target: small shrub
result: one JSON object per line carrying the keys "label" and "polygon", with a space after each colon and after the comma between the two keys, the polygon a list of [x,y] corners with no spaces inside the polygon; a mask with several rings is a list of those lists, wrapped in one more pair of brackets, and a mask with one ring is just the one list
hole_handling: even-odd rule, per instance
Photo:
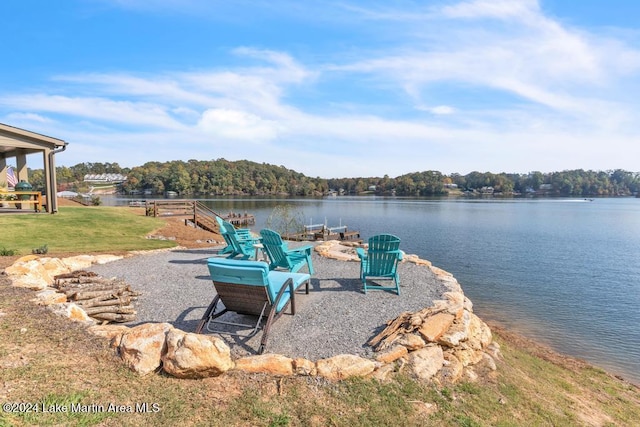
{"label": "small shrub", "polygon": [[46,244],[36,248],[32,249],[32,254],[47,254],[48,252],[48,247]]}
{"label": "small shrub", "polygon": [[0,201],[4,201],[4,200],[8,201],[12,201],[17,200],[17,196],[14,194],[4,193],[0,193]]}
{"label": "small shrub", "polygon": [[13,256],[18,254],[18,251],[15,249],[8,249],[4,247],[3,247],[1,248],[0,249],[0,256]]}
{"label": "small shrub", "polygon": [[269,216],[266,221],[266,226],[271,229],[283,235],[302,232],[304,229],[304,221],[302,212],[298,210],[292,205],[277,205]]}
{"label": "small shrub", "polygon": [[96,196],[92,196],[91,199],[91,204],[94,206],[100,206],[102,203],[102,201],[100,197]]}

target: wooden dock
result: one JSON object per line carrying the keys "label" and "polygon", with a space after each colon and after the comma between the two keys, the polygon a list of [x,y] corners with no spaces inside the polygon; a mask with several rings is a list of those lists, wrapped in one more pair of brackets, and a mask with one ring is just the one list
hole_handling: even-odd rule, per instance
{"label": "wooden dock", "polygon": [[347,226],[329,227],[323,224],[312,225],[304,226],[304,231],[300,233],[283,234],[283,238],[287,240],[298,241],[323,241],[334,240],[358,242],[362,242],[359,231],[352,231],[348,230]]}
{"label": "wooden dock", "polygon": [[219,217],[229,222],[238,227],[251,225],[255,224],[255,216],[247,213],[242,214],[231,212],[227,214],[222,214],[215,212],[202,203],[197,200],[183,199],[155,199],[153,200],[146,200],[144,204],[146,215],[155,217],[162,216],[181,216],[192,220],[193,223],[204,229],[214,232],[218,232],[218,227],[215,218]]}

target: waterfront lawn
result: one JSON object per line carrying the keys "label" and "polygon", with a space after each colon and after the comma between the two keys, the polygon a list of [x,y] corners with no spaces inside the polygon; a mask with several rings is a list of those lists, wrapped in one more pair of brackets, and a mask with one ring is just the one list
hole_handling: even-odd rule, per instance
{"label": "waterfront lawn", "polygon": [[146,239],[145,236],[154,230],[161,228],[166,223],[161,219],[134,214],[125,207],[60,207],[59,212],[51,215],[41,214],[0,215],[1,236],[0,241],[0,249],[15,250],[17,255],[30,254],[34,248],[40,248],[46,245],[50,253],[85,253],[110,251],[149,250],[176,246],[175,242],[169,241]]}
{"label": "waterfront lawn", "polygon": [[[9,279],[0,274],[0,401],[8,406],[0,412],[0,425],[163,426],[167,425],[340,426],[414,425],[427,426],[485,426],[556,425],[569,426],[602,425],[623,426],[634,425],[640,417],[640,389],[585,363],[560,356],[542,347],[492,326],[496,340],[501,344],[503,357],[497,361],[498,370],[477,382],[463,382],[453,386],[427,384],[411,380],[406,369],[391,381],[381,383],[371,379],[352,379],[334,384],[317,377],[276,377],[230,372],[220,377],[200,380],[179,380],[157,372],[141,377],[128,370],[105,339],[90,335],[82,325],[54,315],[47,309],[32,303],[33,291],[9,286]],[[0,217],[0,245],[19,250],[22,255],[46,244],[51,252],[93,253],[157,248],[173,246],[173,242],[144,239],[145,235],[164,226],[164,220],[136,215],[128,208],[98,207],[62,207],[57,215],[8,215]],[[36,407],[39,411],[25,412]]]}
{"label": "waterfront lawn", "polygon": [[[635,425],[640,417],[640,389],[583,363],[555,355],[536,345],[496,331],[504,358],[498,361],[498,370],[487,378],[451,386],[426,384],[410,379],[406,371],[390,381],[382,383],[372,379],[354,379],[333,383],[314,377],[274,377],[265,375],[230,372],[220,377],[197,380],[182,380],[155,373],[141,377],[127,369],[105,339],[90,335],[83,326],[53,314],[46,308],[30,303],[34,291],[8,286],[8,278],[0,276],[0,394],[2,402],[15,404],[0,412],[0,425],[138,426],[195,425],[228,426],[509,426],[534,425],[538,426]],[[37,405],[38,412],[20,412],[20,401],[26,405]]]}

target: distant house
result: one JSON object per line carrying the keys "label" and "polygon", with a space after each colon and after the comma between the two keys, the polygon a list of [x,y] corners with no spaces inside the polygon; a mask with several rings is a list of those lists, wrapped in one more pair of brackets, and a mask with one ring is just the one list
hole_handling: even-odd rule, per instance
{"label": "distant house", "polygon": [[485,186],[481,188],[480,191],[483,194],[493,194],[494,192],[494,188],[490,186]]}
{"label": "distant house", "polygon": [[84,182],[99,183],[121,183],[126,181],[127,177],[123,175],[119,174],[88,174],[84,176]]}
{"label": "distant house", "polygon": [[458,185],[454,183],[445,183],[444,186],[445,188],[456,189],[458,188]]}
{"label": "distant house", "polygon": [[371,185],[368,187],[368,191],[376,191],[376,187],[377,189],[376,185]]}
{"label": "distant house", "polygon": [[57,197],[64,198],[73,198],[79,196],[79,193],[71,191],[61,191],[56,193]]}

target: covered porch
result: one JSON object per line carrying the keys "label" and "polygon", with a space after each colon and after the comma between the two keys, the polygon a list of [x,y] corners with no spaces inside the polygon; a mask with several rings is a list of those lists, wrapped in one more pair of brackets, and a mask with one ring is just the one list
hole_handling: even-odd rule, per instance
{"label": "covered porch", "polygon": [[[27,155],[36,154],[41,154],[44,167],[44,188],[39,207],[49,213],[57,213],[57,201],[56,197],[57,187],[55,168],[55,154],[64,151],[68,143],[62,140],[0,123],[0,183],[9,184],[7,159],[15,158],[15,166],[14,176],[17,183],[22,181],[29,182],[27,160]],[[37,209],[32,209],[31,203],[24,212],[32,212]],[[31,199],[35,201],[36,195]]]}

